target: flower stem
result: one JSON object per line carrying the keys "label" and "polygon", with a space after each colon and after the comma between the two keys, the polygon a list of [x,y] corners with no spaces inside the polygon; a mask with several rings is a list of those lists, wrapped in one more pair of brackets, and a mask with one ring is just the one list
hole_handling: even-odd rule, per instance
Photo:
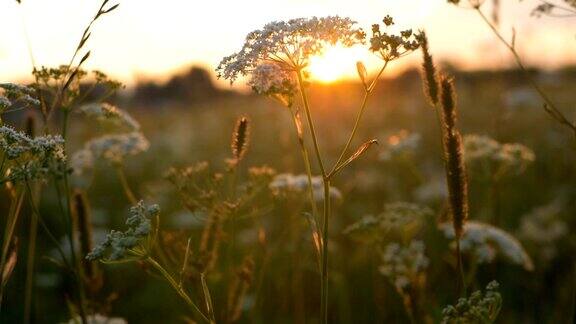
{"label": "flower stem", "polygon": [[343,160],[355,136],[359,126],[360,122],[365,110],[370,95],[375,87],[377,82],[381,75],[387,67],[389,61],[385,61],[385,63],[369,86],[365,88],[365,92],[362,103],[356,118],[354,126],[345,146],[342,151],[330,174],[333,174]]}
{"label": "flower stem", "polygon": [[[24,323],[31,323],[32,303],[32,299],[34,283],[34,271],[36,248],[36,242],[38,230],[38,214],[33,211],[31,216],[29,232],[28,252],[27,255],[26,275],[25,292],[24,315]],[[34,192],[30,190],[29,197],[31,201],[34,199]],[[30,188],[27,183],[28,188]]]}
{"label": "flower stem", "polygon": [[466,280],[465,282],[464,274],[461,249],[460,240],[459,236],[456,239],[456,252],[457,264],[457,268],[459,279],[459,286],[458,284],[459,292],[460,296],[465,298],[467,295]]}
{"label": "flower stem", "polygon": [[298,82],[301,96],[310,130],[316,156],[321,171],[324,188],[324,202],[323,225],[322,255],[321,272],[321,323],[326,324],[328,317],[328,271],[327,267],[328,263],[328,253],[327,249],[328,241],[328,235],[330,211],[330,200],[329,193],[330,183],[322,161],[315,129],[310,110],[308,99],[304,90],[302,72],[299,68],[297,71]]}
{"label": "flower stem", "polygon": [[[310,205],[311,205],[313,220],[315,223],[315,228],[312,229],[316,237],[313,237],[313,242],[315,243],[317,254],[318,259],[318,263],[320,266],[321,252],[321,243],[317,240],[321,239],[322,235],[319,229],[318,222],[318,209],[314,198],[314,194],[312,180],[312,168],[307,148],[306,148],[303,137],[302,139],[299,133],[298,136],[298,141],[300,148],[306,171],[307,178],[308,184],[308,192]],[[297,116],[293,109],[290,109],[297,132],[299,127],[298,122]]]}
{"label": "flower stem", "polygon": [[525,66],[520,56],[515,48],[514,40],[508,42],[502,35],[497,28],[484,14],[478,6],[475,10],[492,31],[497,38],[502,42],[513,55],[517,65],[524,74],[526,79],[532,87],[539,95],[544,102],[544,110],[554,119],[571,130],[576,138],[576,124],[568,119],[556,106],[535,80]]}
{"label": "flower stem", "polygon": [[324,192],[324,218],[322,234],[323,232],[322,246],[323,244],[322,253],[322,273],[321,296],[321,322],[325,324],[328,323],[328,235],[330,212],[330,181],[327,177],[323,178]]}
{"label": "flower stem", "polygon": [[207,323],[215,323],[209,319],[192,300],[180,285],[174,279],[169,272],[160,265],[156,260],[151,257],[147,257],[145,260],[162,274],[162,275],[168,282],[172,287],[185,302],[189,306]]}

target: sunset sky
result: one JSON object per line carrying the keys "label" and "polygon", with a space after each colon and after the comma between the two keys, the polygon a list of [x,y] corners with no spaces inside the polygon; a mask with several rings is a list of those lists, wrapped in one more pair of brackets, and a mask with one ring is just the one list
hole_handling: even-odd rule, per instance
{"label": "sunset sky", "polygon": [[[298,17],[335,15],[348,16],[358,21],[361,26],[368,30],[373,22],[379,22],[384,15],[391,14],[402,28],[425,28],[430,36],[432,48],[437,57],[448,60],[466,68],[496,67],[508,65],[511,59],[474,12],[456,8],[441,0],[247,0],[240,1],[230,0],[193,1],[171,0],[158,1],[120,0],[120,8],[97,23],[87,47],[93,51],[86,68],[100,69],[130,84],[139,79],[162,78],[194,63],[213,69],[222,57],[240,49],[246,34],[270,21]],[[3,0],[0,5],[0,74],[2,81],[23,80],[30,74],[31,64],[26,38],[28,37],[37,65],[54,66],[68,61],[83,30],[101,2],[97,0],[24,0],[20,7],[15,1]],[[518,30],[517,42],[519,50],[529,63],[551,68],[576,63],[576,31],[571,26],[575,19],[530,18],[530,10],[538,1],[525,0],[521,1],[504,1],[502,29],[509,35],[512,25]],[[342,62],[345,75],[355,75],[355,60],[362,59],[370,69],[374,69],[376,62],[363,50],[350,51],[350,62]],[[414,63],[418,56],[414,56],[395,66],[397,70]],[[485,11],[490,14],[490,7],[486,5]]]}

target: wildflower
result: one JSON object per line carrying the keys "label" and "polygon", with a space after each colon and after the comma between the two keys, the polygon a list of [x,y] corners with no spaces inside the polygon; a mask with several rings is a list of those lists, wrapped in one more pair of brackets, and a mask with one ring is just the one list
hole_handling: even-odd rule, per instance
{"label": "wildflower", "polygon": [[[110,318],[106,316],[99,314],[92,314],[94,315],[90,315],[86,316],[87,324],[126,324],[129,323],[125,320],[121,318],[116,317]],[[81,323],[81,320],[82,321],[80,316],[76,316],[75,318],[71,319],[67,322],[61,324],[72,324]]]}
{"label": "wildflower", "polygon": [[390,203],[385,205],[383,212],[376,216],[370,215],[364,217],[355,223],[346,228],[343,233],[357,239],[370,242],[382,240],[391,231],[396,231],[409,232],[414,229],[418,228],[424,223],[425,219],[432,215],[432,209],[415,204],[403,202]]}
{"label": "wildflower", "polygon": [[114,106],[107,103],[93,103],[85,105],[79,107],[79,112],[102,123],[110,123],[116,126],[128,129],[132,131],[138,131],[140,127],[139,123],[135,120],[126,112]]}
{"label": "wildflower", "polygon": [[129,156],[133,156],[146,151],[149,147],[149,143],[145,137],[139,132],[116,135],[108,135],[97,138],[85,143],[84,148],[73,155],[71,165],[75,166],[75,172],[82,173],[83,170],[92,168],[95,161],[102,158],[113,164],[121,164]]}
{"label": "wildflower", "polygon": [[[460,243],[462,251],[471,254],[477,263],[490,263],[494,262],[497,256],[500,255],[509,262],[520,265],[529,271],[534,270],[533,262],[519,241],[515,237],[501,229],[485,223],[471,221],[465,224],[464,229]],[[454,229],[446,224],[439,225],[445,236],[449,239],[454,239]]]}
{"label": "wildflower", "polygon": [[0,89],[4,89],[4,96],[6,100],[1,100],[2,97],[0,97],[0,112],[2,107],[8,103],[13,104],[18,103],[22,103],[27,106],[40,106],[40,101],[34,98],[35,92],[33,88],[25,86],[12,83],[0,83]]}
{"label": "wildflower", "polygon": [[287,106],[291,106],[292,105],[297,88],[297,82],[293,72],[282,67],[280,64],[272,62],[263,62],[254,68],[249,79],[248,84],[256,94],[263,94],[278,100]]}
{"label": "wildflower", "polygon": [[244,45],[240,51],[224,58],[220,63],[217,69],[218,77],[228,79],[233,83],[240,75],[245,76],[251,73],[260,64],[266,61],[278,63],[289,70],[299,69],[307,65],[310,56],[321,54],[327,45],[334,45],[338,43],[346,47],[352,46],[363,42],[365,36],[361,29],[356,28],[353,20],[336,16],[327,17],[298,18],[285,21],[276,21],[269,23],[259,30],[254,31],[248,34]]}
{"label": "wildflower", "polygon": [[502,144],[487,136],[481,135],[466,135],[464,138],[465,159],[468,164],[475,169],[485,173],[487,169],[491,173],[490,175],[521,174],[535,159],[535,154],[531,149],[521,144],[513,143]]}
{"label": "wildflower", "polygon": [[484,293],[480,291],[476,291],[468,298],[460,298],[455,306],[450,305],[443,309],[442,314],[443,315],[442,324],[453,324],[476,323],[494,323],[501,309],[502,299],[498,291],[499,285],[496,281],[493,281],[488,284]]}
{"label": "wildflower", "polygon": [[[304,194],[307,192],[309,183],[307,175],[303,174],[299,175],[295,175],[287,173],[283,173],[275,176],[269,186],[273,193],[278,195],[291,193]],[[322,179],[319,175],[312,177],[312,186],[314,199],[319,202],[324,200],[324,195]],[[342,198],[341,192],[336,187],[330,187],[330,198],[338,200]]]}
{"label": "wildflower", "polygon": [[1,113],[12,105],[11,101],[7,98],[3,96],[0,96],[0,113]]}
{"label": "wildflower", "polygon": [[158,205],[145,206],[142,200],[138,204],[130,208],[129,212],[129,216],[126,222],[129,228],[123,232],[112,230],[107,236],[105,240],[94,248],[85,258],[92,261],[98,260],[111,261],[120,260],[129,256],[129,250],[141,245],[142,241],[151,233],[152,227],[150,219],[158,216],[160,210]]}
{"label": "wildflower", "polygon": [[399,292],[404,293],[414,287],[418,287],[422,286],[425,280],[426,270],[429,264],[429,260],[425,255],[425,244],[421,241],[411,241],[408,247],[403,247],[397,243],[392,243],[387,245],[382,256],[383,265],[379,267],[380,273],[389,279]]}
{"label": "wildflower", "polygon": [[[379,24],[374,24],[372,27],[372,36],[370,39],[370,50],[379,56],[383,60],[387,62],[400,58],[419,48],[423,38],[423,32],[413,33],[413,30],[407,30],[401,31],[399,35],[397,35],[382,31]],[[394,25],[393,17],[387,16],[383,20],[385,30],[386,29]]]}
{"label": "wildflower", "polygon": [[66,163],[66,158],[63,148],[64,141],[62,137],[49,135],[32,138],[21,132],[17,131],[10,127],[6,126],[0,126],[0,149],[11,163],[10,170],[7,180],[14,181],[24,181],[44,178],[48,175],[53,175],[57,177],[63,176],[67,172]]}
{"label": "wildflower", "polygon": [[520,223],[519,236],[525,243],[529,250],[535,250],[539,257],[545,261],[551,261],[557,254],[558,243],[568,235],[569,231],[568,225],[560,216],[563,210],[563,202],[556,200],[546,205],[535,208],[529,213],[523,216]]}

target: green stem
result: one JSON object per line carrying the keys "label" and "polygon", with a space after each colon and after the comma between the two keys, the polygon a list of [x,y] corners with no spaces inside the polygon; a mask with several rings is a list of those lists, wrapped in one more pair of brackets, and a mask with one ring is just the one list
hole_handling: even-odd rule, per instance
{"label": "green stem", "polygon": [[550,116],[561,124],[569,128],[574,134],[576,137],[576,124],[568,120],[564,114],[560,111],[548,96],[534,79],[524,64],[520,56],[515,48],[514,39],[512,42],[508,42],[502,35],[497,28],[484,14],[478,6],[475,9],[485,23],[487,24],[494,34],[508,49],[512,53],[518,67],[519,67],[534,90],[536,90],[543,101],[545,102],[544,109]]}
{"label": "green stem", "polygon": [[[28,247],[27,260],[26,271],[25,292],[24,315],[24,323],[31,323],[32,303],[32,299],[34,283],[34,271],[36,248],[36,243],[38,228],[38,213],[32,212],[30,224],[30,229]],[[29,191],[29,198],[33,204],[34,195],[28,183],[25,183]]]}
{"label": "green stem", "polygon": [[459,279],[459,292],[460,296],[465,298],[467,295],[466,281],[465,281],[461,249],[460,242],[460,238],[456,237],[456,252],[457,264],[457,268]]}
{"label": "green stem", "polygon": [[151,257],[147,257],[145,260],[161,273],[162,275],[168,282],[172,287],[185,302],[189,306],[207,323],[213,323],[200,309],[191,299],[188,295],[183,289],[174,279],[169,272],[165,269],[155,260]]}
{"label": "green stem", "polygon": [[329,196],[330,180],[325,170],[322,160],[315,129],[313,121],[311,116],[309,103],[303,85],[304,84],[301,69],[297,69],[297,74],[299,87],[302,100],[305,110],[308,122],[316,156],[321,171],[324,188],[324,197],[323,230],[322,253],[321,276],[321,323],[326,324],[328,319],[328,271],[327,267],[328,263],[328,252],[327,248],[328,242],[328,230],[330,211],[330,198]]}
{"label": "green stem", "polygon": [[321,323],[328,324],[328,231],[329,227],[330,207],[330,181],[326,176],[323,180],[324,188],[324,214],[323,231],[322,229],[323,237],[322,242],[323,246],[322,251],[322,272],[321,295]]}
{"label": "green stem", "polygon": [[357,116],[355,122],[354,126],[345,146],[342,151],[330,174],[333,174],[343,160],[346,154],[349,149],[359,127],[360,122],[366,108],[369,96],[373,91],[376,85],[378,80],[388,65],[389,61],[385,61],[385,63],[369,86],[365,88],[365,92],[361,106]]}
{"label": "green stem", "polygon": [[[306,171],[307,178],[308,184],[308,192],[310,205],[312,210],[313,220],[315,223],[315,229],[312,229],[317,237],[315,240],[313,237],[313,242],[315,242],[322,237],[321,232],[319,232],[318,219],[318,210],[314,196],[313,186],[312,179],[313,179],[312,172],[312,168],[307,148],[306,148],[303,137],[302,139],[299,133],[298,136],[298,141],[300,148]],[[297,132],[299,127],[298,124],[298,120],[296,114],[293,109],[290,109]],[[320,265],[321,251],[321,246],[315,243],[319,263]]]}
{"label": "green stem", "polygon": [[321,156],[314,124],[311,116],[309,103],[304,88],[304,83],[301,69],[297,69],[297,75],[300,92],[310,130],[311,135],[313,142],[315,154],[319,165],[322,176],[326,176],[326,172],[324,166]]}
{"label": "green stem", "polygon": [[[0,273],[4,273],[4,269],[8,255],[10,245],[12,241],[14,231],[25,195],[25,190],[20,190],[22,191],[16,194],[16,198],[11,203],[5,227],[2,244],[2,252],[0,264]],[[0,314],[1,312],[2,301],[3,299],[4,285],[0,283]]]}

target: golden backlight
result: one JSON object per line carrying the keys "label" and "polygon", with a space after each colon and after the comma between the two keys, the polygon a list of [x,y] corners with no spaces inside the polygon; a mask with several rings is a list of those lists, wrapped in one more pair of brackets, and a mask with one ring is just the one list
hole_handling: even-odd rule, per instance
{"label": "golden backlight", "polygon": [[328,83],[340,80],[346,78],[354,77],[356,73],[356,62],[362,59],[366,54],[364,49],[356,47],[354,48],[346,48],[337,44],[336,46],[328,48],[322,55],[311,57],[308,69],[311,79],[322,82]]}

